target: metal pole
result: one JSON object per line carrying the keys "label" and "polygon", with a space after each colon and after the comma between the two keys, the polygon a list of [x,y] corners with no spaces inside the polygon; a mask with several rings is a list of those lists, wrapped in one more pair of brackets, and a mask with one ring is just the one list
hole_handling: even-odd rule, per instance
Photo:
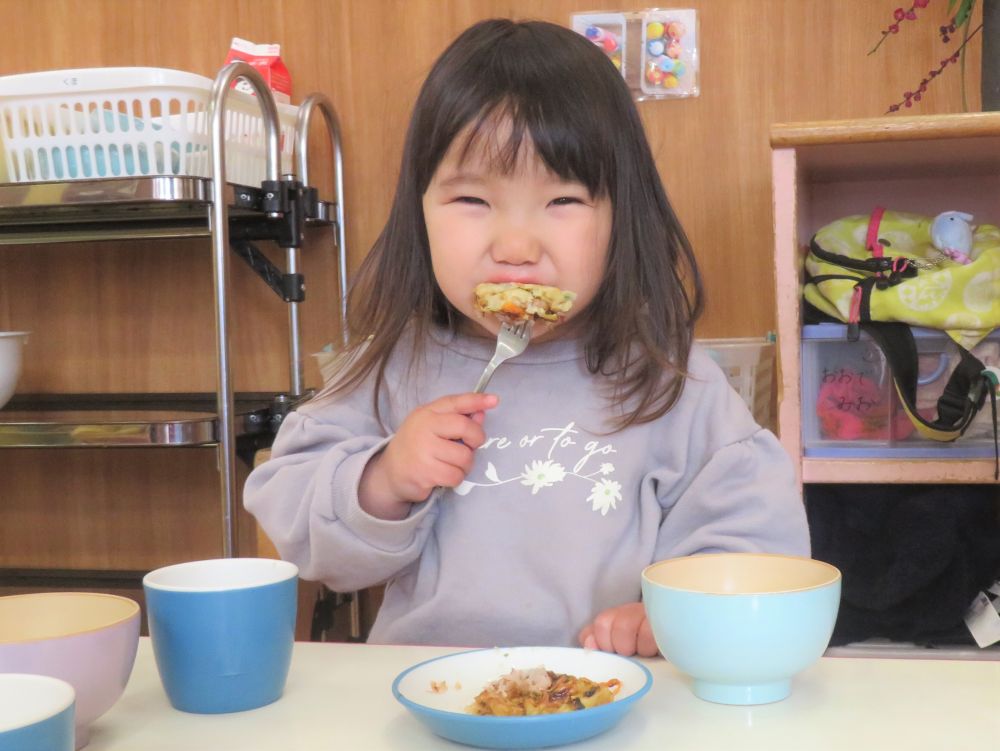
{"label": "metal pole", "polygon": [[308,133],[313,111],[317,108],[324,114],[334,159],[334,169],[336,196],[336,213],[338,256],[338,267],[342,342],[346,345],[348,337],[347,318],[347,252],[345,222],[342,141],[341,130],[335,109],[327,97],[319,93],[314,93],[307,97],[300,106],[296,126],[296,173],[304,185],[309,186],[308,159]]}
{"label": "metal pole", "polygon": [[[290,375],[290,390],[293,397],[300,397],[305,392],[304,379],[304,368],[301,350],[301,332],[299,302],[291,300],[288,305]],[[299,274],[299,247],[286,247],[286,265],[288,274]]]}
{"label": "metal pole", "polygon": [[[296,126],[296,172],[304,185],[310,186],[308,167],[308,135],[313,111],[317,108],[324,114],[333,155],[336,197],[336,212],[341,331],[342,344],[346,346],[348,338],[347,301],[347,252],[345,220],[342,142],[341,130],[336,112],[330,100],[318,92],[307,97],[300,106]],[[354,592],[349,602],[350,634],[355,639],[361,638],[360,593]]]}
{"label": "metal pole", "polygon": [[263,115],[266,146],[266,180],[277,181],[279,177],[279,130],[277,109],[271,94],[261,76],[247,63],[235,60],[220,71],[213,85],[208,115],[210,131],[211,177],[212,203],[210,217],[213,246],[213,269],[216,323],[218,444],[223,530],[223,557],[238,556],[238,531],[236,523],[238,509],[238,496],[235,484],[235,429],[233,421],[234,405],[229,350],[230,331],[229,318],[229,242],[228,209],[225,198],[226,190],[225,154],[226,100],[234,80],[242,78],[253,88]]}

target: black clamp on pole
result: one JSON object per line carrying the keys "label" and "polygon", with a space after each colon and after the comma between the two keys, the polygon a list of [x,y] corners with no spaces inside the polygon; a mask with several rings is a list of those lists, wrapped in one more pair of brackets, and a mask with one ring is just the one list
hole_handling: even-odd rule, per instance
{"label": "black clamp on pole", "polygon": [[247,240],[231,240],[230,244],[233,249],[268,286],[285,302],[302,302],[305,298],[305,287],[303,275],[299,273],[289,274],[284,272],[274,264],[251,242]]}

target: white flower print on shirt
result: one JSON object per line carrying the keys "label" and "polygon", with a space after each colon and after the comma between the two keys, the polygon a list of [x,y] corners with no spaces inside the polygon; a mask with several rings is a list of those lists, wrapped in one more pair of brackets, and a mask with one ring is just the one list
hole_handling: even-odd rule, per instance
{"label": "white flower print on shirt", "polygon": [[617,508],[617,501],[621,500],[621,486],[617,481],[603,479],[595,483],[588,500],[592,503],[592,510],[601,512],[602,516],[606,516],[609,510]]}
{"label": "white flower print on shirt", "polygon": [[[531,488],[532,495],[537,495],[539,491],[572,477],[591,483],[591,493],[585,500],[592,505],[592,510],[606,516],[610,510],[617,509],[617,503],[622,500],[621,483],[607,477],[615,472],[613,463],[604,462],[594,471],[584,475],[583,470],[589,459],[596,455],[617,453],[611,444],[602,445],[596,441],[589,442],[583,446],[585,454],[569,470],[550,456],[554,450],[578,445],[574,437],[579,433],[572,422],[564,428],[543,428],[539,435],[522,437],[518,444],[522,448],[535,445],[535,442],[544,438],[544,433],[557,433],[552,445],[544,459],[532,460],[519,475],[501,479],[494,463],[488,462],[483,474],[489,482],[464,481],[453,490],[457,495],[465,496],[476,487],[489,487],[518,481],[522,484]],[[497,451],[514,445],[507,437],[489,440],[480,450],[485,450],[495,441]]]}
{"label": "white flower print on shirt", "polygon": [[537,493],[539,489],[550,486],[557,482],[563,481],[566,475],[564,468],[559,464],[550,460],[542,461],[535,460],[531,462],[531,466],[525,466],[524,471],[521,476],[521,484],[531,486],[533,495]]}

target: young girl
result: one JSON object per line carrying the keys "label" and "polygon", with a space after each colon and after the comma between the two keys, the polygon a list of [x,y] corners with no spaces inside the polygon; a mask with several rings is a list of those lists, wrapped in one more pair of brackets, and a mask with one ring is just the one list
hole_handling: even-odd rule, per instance
{"label": "young girl", "polygon": [[[350,299],[351,343],[335,376],[320,396],[285,418],[270,459],[250,475],[244,501],[283,556],[336,591],[353,591],[386,581],[385,599],[369,636],[372,642],[475,646],[582,645],[629,655],[657,653],[640,600],[640,572],[656,560],[713,551],[761,551],[809,555],[808,532],[790,461],[773,435],[758,426],[713,360],[692,345],[692,325],[701,308],[701,287],[690,246],[667,200],[631,96],[616,68],[585,38],[554,24],[491,19],[469,28],[440,56],[420,92],[408,131],[395,200],[385,228],[356,276]],[[500,323],[475,311],[473,291],[479,282],[538,283],[576,292],[575,304],[562,325],[536,324],[528,350],[498,367],[487,394],[470,393],[494,350]]]}

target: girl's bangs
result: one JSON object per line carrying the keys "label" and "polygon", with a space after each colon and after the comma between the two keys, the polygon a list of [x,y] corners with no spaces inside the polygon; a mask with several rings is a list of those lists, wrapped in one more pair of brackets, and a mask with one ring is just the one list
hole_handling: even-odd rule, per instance
{"label": "girl's bangs", "polygon": [[489,102],[461,125],[455,137],[459,163],[463,163],[473,155],[481,158],[489,169],[503,175],[509,175],[524,167],[525,160],[537,155],[548,168],[563,180],[581,182],[594,197],[609,195],[610,171],[605,163],[609,150],[601,146],[602,140],[590,122],[581,127],[580,120],[575,118],[563,108],[539,106],[535,101],[516,100],[510,97],[498,102]]}

